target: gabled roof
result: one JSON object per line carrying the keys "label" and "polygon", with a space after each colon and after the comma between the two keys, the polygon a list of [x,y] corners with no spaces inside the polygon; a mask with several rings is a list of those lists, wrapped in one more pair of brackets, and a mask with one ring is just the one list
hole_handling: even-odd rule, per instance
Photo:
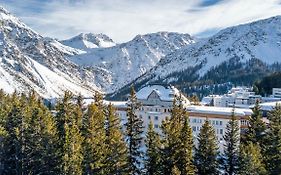
{"label": "gabled roof", "polygon": [[[179,96],[180,94],[179,90],[176,88],[172,86],[168,86],[166,87],[159,85],[150,85],[143,88],[136,93],[137,99],[142,100],[147,100],[149,96],[150,95],[154,92],[159,96],[160,100],[165,101],[173,102],[175,96]],[[186,103],[190,104],[189,100],[185,97],[182,95],[183,98]]]}

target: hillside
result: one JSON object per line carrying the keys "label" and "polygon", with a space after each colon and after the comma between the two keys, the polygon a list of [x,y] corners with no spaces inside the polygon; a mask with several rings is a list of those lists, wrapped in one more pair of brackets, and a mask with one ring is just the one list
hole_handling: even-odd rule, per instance
{"label": "hillside", "polygon": [[28,27],[17,18],[3,8],[0,8],[0,76],[1,83],[0,88],[7,92],[11,93],[15,91],[20,92],[27,92],[33,89],[42,96],[46,98],[58,97],[63,94],[63,92],[67,90],[77,94],[81,93],[82,95],[91,96],[95,91],[100,89],[94,84],[93,74],[89,71],[82,69],[65,58],[69,56],[81,53],[81,51],[63,45],[53,39],[43,37]]}
{"label": "hillside", "polygon": [[[159,83],[172,84],[183,90],[187,93],[191,93],[187,87],[193,86],[197,86],[197,92],[199,92],[211,85],[216,84],[232,83],[237,84],[249,85],[253,84],[256,80],[265,76],[272,72],[281,70],[280,62],[281,48],[281,16],[277,16],[271,18],[258,21],[252,23],[235,26],[222,30],[210,38],[202,39],[196,43],[178,50],[166,56],[151,70],[133,82],[137,88],[146,84],[153,83]],[[127,93],[128,87],[131,85],[128,85],[112,96],[114,97],[119,97]]]}
{"label": "hillside", "polygon": [[[79,65],[90,70],[94,70],[95,75],[100,77],[97,78],[103,89],[107,92],[113,92],[119,89],[145,73],[157,64],[161,58],[172,52],[195,42],[195,41],[190,35],[170,32],[160,32],[143,35],[138,35],[132,40],[128,42],[124,43],[111,47],[104,47],[100,46],[84,49],[81,50],[87,51],[87,52],[70,57],[70,60]],[[76,39],[76,43],[85,43],[81,37],[77,36]],[[61,43],[74,47],[74,45],[67,44],[70,41],[64,41]],[[82,48],[77,44],[74,44],[78,45],[77,50]],[[77,38],[80,38],[80,41],[78,42]]]}

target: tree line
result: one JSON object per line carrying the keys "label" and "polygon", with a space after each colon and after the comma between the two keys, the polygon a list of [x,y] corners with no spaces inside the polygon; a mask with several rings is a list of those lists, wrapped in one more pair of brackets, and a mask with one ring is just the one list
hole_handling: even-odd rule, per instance
{"label": "tree line", "polygon": [[[75,97],[70,92],[66,92],[63,98],[57,102],[55,110],[50,110],[43,104],[41,99],[33,92],[27,95],[14,93],[9,95],[0,90],[0,174],[9,175],[49,174],[76,175],[137,175],[141,174],[150,175],[191,175],[196,174],[203,175],[230,174],[263,175],[268,174],[272,175],[281,174],[281,107],[277,106],[270,114],[268,127],[262,120],[259,104],[257,103],[249,120],[249,127],[245,134],[240,134],[239,122],[233,112],[231,118],[228,123],[224,137],[225,142],[223,151],[219,152],[218,141],[213,127],[207,118],[204,123],[197,138],[194,138],[189,123],[189,116],[181,101],[181,97],[177,97],[173,104],[170,117],[165,119],[161,126],[161,133],[155,132],[153,122],[149,124],[145,137],[143,122],[136,112],[141,107],[132,88],[127,107],[127,118],[123,129],[119,117],[111,104],[105,105],[102,96],[97,93],[94,97],[95,101],[88,105],[84,105],[82,97]],[[197,144],[193,143],[197,139]]]}

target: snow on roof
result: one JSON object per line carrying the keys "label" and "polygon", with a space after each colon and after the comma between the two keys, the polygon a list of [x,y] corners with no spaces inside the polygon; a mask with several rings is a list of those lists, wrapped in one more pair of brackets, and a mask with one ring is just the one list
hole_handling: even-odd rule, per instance
{"label": "snow on roof", "polygon": [[[204,106],[190,106],[186,108],[189,112],[193,112],[209,114],[227,115],[231,116],[230,115],[232,114],[233,108],[222,107]],[[242,116],[247,116],[252,114],[252,110],[250,109],[245,109],[235,108],[235,115]]]}
{"label": "snow on roof", "polygon": [[[172,86],[168,86],[166,87],[159,85],[149,85],[139,90],[136,94],[137,98],[141,100],[146,100],[148,97],[153,91],[157,93],[157,94],[162,101],[170,101],[170,102],[174,100],[174,97],[175,95],[178,96],[180,95],[180,93],[178,89]],[[186,103],[190,104],[189,100],[185,97],[182,95],[183,98]]]}
{"label": "snow on roof", "polygon": [[111,104],[115,107],[118,108],[126,108],[127,106],[127,101],[104,101],[104,103],[108,105]]}
{"label": "snow on roof", "polygon": [[[105,100],[103,101],[105,105],[107,105],[112,104],[114,107],[119,108],[123,108],[127,107],[127,101],[107,101]],[[84,99],[83,101],[84,105],[89,105],[94,102],[94,99],[92,98],[88,98],[90,99]]]}
{"label": "snow on roof", "polygon": [[[276,102],[272,102],[260,103],[261,109],[262,110],[266,111],[270,111],[274,109],[275,106],[276,108],[276,105],[281,105],[281,101],[274,101]],[[254,106],[251,106],[252,109]]]}

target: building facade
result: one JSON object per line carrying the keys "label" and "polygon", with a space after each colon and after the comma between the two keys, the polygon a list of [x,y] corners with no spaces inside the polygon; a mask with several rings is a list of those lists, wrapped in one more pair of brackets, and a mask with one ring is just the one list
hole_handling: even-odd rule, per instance
{"label": "building facade", "polygon": [[[223,137],[225,133],[227,124],[230,119],[233,112],[233,108],[221,107],[201,106],[197,106],[191,105],[188,99],[182,94],[175,87],[171,86],[151,85],[143,88],[139,91],[136,94],[138,101],[142,104],[139,110],[136,111],[136,115],[138,115],[143,121],[143,123],[145,134],[147,130],[148,126],[151,120],[154,125],[155,130],[159,133],[161,133],[161,129],[160,127],[163,120],[170,117],[170,112],[173,106],[173,102],[175,97],[181,95],[183,101],[183,105],[189,114],[190,126],[192,128],[195,144],[197,141],[197,137],[203,124],[204,124],[205,120],[209,120],[213,126],[215,130],[218,139],[218,143],[221,151],[224,142]],[[237,117],[242,132],[247,126],[248,118],[251,114],[253,110],[247,109],[237,109],[237,107],[234,111],[236,117]],[[126,113],[126,102],[113,102],[113,105],[117,108],[117,112],[121,119],[123,124],[126,123],[127,118]]]}

